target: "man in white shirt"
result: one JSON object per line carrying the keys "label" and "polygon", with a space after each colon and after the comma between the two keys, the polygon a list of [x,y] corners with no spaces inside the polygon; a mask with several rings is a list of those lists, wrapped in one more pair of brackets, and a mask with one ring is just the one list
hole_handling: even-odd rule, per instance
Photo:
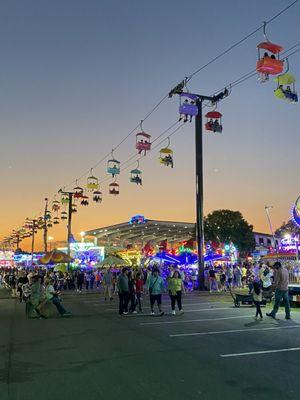
{"label": "man in white shirt", "polygon": [[58,296],[59,293],[55,291],[54,286],[53,287],[54,280],[52,279],[51,278],[46,287],[46,290],[45,295],[47,300],[52,302],[56,307],[60,315],[66,317],[64,316],[69,316],[72,314],[71,313],[66,311],[64,307],[62,305],[60,300]]}

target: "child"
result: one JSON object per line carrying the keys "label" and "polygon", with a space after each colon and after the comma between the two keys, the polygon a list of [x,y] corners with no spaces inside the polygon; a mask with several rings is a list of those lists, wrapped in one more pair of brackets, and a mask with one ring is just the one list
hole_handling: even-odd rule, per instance
{"label": "child", "polygon": [[259,280],[254,280],[253,285],[253,295],[254,303],[256,307],[256,312],[255,319],[257,320],[259,315],[260,319],[262,319],[263,318],[260,306],[262,301],[262,288],[261,281]]}

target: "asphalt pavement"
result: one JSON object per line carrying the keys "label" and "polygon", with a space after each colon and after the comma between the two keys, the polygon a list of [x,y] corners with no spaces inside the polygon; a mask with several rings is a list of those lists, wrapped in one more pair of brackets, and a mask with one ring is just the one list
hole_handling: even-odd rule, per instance
{"label": "asphalt pavement", "polygon": [[184,297],[184,315],[171,316],[169,297],[164,297],[164,316],[149,316],[148,297],[143,298],[144,313],[119,317],[117,301],[105,302],[102,295],[97,293],[87,294],[64,294],[64,305],[74,315],[69,318],[34,319],[30,320],[25,319],[24,306],[14,299],[0,299],[0,400],[45,400],[86,399],[128,400],[195,399],[207,400],[230,399],[244,400],[253,399],[264,400],[299,399],[300,382],[297,376],[300,369],[300,313],[294,309],[291,321],[285,321],[282,308],[277,321],[266,317],[261,321],[253,320],[255,309],[247,306],[234,308],[230,297],[191,294]]}

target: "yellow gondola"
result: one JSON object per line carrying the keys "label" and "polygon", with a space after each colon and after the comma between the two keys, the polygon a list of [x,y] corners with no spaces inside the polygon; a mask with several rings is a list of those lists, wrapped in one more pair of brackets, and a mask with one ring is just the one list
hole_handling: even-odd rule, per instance
{"label": "yellow gondola", "polygon": [[278,99],[282,99],[294,103],[298,101],[298,98],[295,86],[296,79],[295,78],[292,74],[288,73],[283,73],[285,74],[280,75],[274,79],[278,86],[276,90],[274,90],[274,94]]}
{"label": "yellow gondola", "polygon": [[171,166],[172,169],[173,167],[173,149],[172,151],[169,147],[170,143],[170,139],[168,137],[168,143],[167,147],[160,149],[160,155],[159,160],[162,165],[167,166]]}

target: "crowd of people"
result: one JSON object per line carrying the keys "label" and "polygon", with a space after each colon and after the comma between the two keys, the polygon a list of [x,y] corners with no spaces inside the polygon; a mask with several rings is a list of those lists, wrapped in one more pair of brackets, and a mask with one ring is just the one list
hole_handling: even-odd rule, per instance
{"label": "crowd of people", "polygon": [[[145,268],[135,268],[131,269],[127,267],[119,268],[111,267],[93,270],[75,270],[68,272],[62,272],[44,268],[26,269],[0,269],[0,287],[7,287],[13,296],[26,303],[26,315],[29,317],[45,318],[47,314],[47,306],[53,305],[61,316],[71,316],[62,304],[61,291],[72,291],[80,294],[84,292],[94,291],[103,293],[105,301],[111,301],[118,296],[119,302],[119,315],[125,315],[131,313],[143,312],[143,297],[149,296],[151,315],[155,315],[155,305],[158,310],[158,315],[163,315],[162,304],[162,294],[166,292],[169,296],[172,315],[176,315],[175,308],[177,304],[179,314],[183,314],[182,295],[196,288],[197,278],[195,272],[172,265],[160,269],[156,266]],[[229,264],[220,264],[216,266],[205,266],[203,278],[204,288],[211,293],[232,291],[230,290],[247,288],[248,293],[253,295],[254,301],[257,307],[257,317],[262,317],[260,307],[262,292],[272,291],[275,279],[274,268],[267,264],[238,263],[233,265]],[[290,281],[290,271],[284,269],[287,273],[287,281]]]}

